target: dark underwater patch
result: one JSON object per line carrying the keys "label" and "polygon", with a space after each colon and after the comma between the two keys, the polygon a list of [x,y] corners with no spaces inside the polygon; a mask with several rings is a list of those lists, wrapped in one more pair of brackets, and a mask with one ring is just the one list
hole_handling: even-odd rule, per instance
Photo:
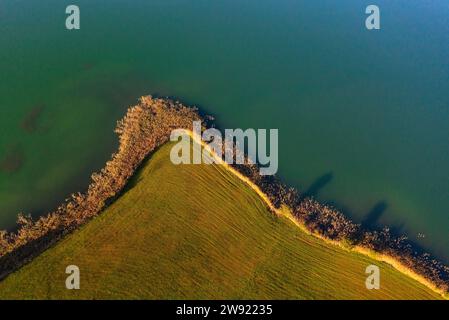
{"label": "dark underwater patch", "polygon": [[0,157],[0,172],[10,173],[14,173],[20,171],[25,161],[25,157],[24,153],[22,149],[19,145],[13,145],[8,147],[4,155]]}
{"label": "dark underwater patch", "polygon": [[20,125],[21,128],[28,133],[33,133],[37,130],[39,129],[39,120],[45,108],[45,105],[36,105],[28,112],[27,113],[23,119]]}

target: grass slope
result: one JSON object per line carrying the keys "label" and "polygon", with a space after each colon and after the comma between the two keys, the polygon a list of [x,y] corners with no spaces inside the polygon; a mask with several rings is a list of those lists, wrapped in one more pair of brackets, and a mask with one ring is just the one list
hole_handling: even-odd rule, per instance
{"label": "grass slope", "polygon": [[[439,299],[438,295],[384,263],[380,263],[360,254],[347,252],[304,233],[287,218],[273,216],[255,192],[221,166],[208,165],[173,166],[168,158],[170,145],[165,145],[151,158],[134,178],[126,192],[101,215],[64,239],[17,272],[0,282],[0,299],[50,299],[159,298],[221,298],[252,298],[325,299],[329,298],[408,299]],[[365,289],[365,267],[373,263],[381,267],[381,290],[370,290]],[[65,267],[72,264],[79,266],[81,273],[81,290],[67,290],[65,286]]]}

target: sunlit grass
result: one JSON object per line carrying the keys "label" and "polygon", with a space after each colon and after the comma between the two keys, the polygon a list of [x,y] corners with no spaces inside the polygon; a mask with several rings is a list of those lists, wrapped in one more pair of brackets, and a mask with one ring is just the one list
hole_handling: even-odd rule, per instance
{"label": "sunlit grass", "polygon": [[[143,298],[175,298],[203,299],[250,298],[325,299],[329,298],[370,299],[438,299],[438,295],[390,266],[354,252],[349,252],[306,234],[286,217],[273,215],[258,195],[232,173],[220,166],[194,165],[173,166],[169,160],[169,144],[156,152],[135,177],[123,195],[102,214],[21,269],[0,283],[0,298],[62,299]],[[365,267],[376,263],[381,269],[381,289],[369,291],[365,287]],[[79,266],[81,273],[81,290],[67,290],[65,286],[65,267],[72,264]]]}

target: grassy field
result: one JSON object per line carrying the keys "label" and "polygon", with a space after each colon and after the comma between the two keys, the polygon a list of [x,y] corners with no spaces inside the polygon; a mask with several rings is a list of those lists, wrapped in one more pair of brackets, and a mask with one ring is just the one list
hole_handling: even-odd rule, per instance
{"label": "grassy field", "polygon": [[[285,217],[278,217],[270,213],[254,191],[221,166],[194,165],[174,166],[169,160],[169,145],[165,145],[149,160],[134,178],[126,192],[102,214],[21,269],[0,283],[0,299],[79,299],[160,299],[228,299],[252,298],[263,299],[437,299],[441,297],[422,285],[385,264],[359,254],[345,251],[306,234]],[[366,290],[365,285],[365,267],[376,263],[381,269],[381,290]],[[65,289],[66,266],[73,264],[81,269],[81,290]]]}

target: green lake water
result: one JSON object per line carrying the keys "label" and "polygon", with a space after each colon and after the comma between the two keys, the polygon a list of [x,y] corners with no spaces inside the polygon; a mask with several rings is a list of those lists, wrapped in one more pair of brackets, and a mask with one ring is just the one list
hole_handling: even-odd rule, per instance
{"label": "green lake water", "polygon": [[[116,147],[115,124],[140,95],[174,96],[187,103],[196,105],[216,117],[221,128],[279,128],[279,176],[288,183],[342,209],[356,221],[378,226],[390,225],[444,260],[449,262],[449,3],[445,0],[424,1],[420,0],[374,1],[381,8],[381,30],[369,31],[365,28],[365,8],[373,1],[295,0],[194,0],[104,1],[94,0],[60,1],[2,0],[0,4],[0,228],[11,228],[19,211],[37,216],[52,209],[71,193],[86,188],[92,171],[100,169]],[[65,30],[65,7],[76,3],[81,9],[81,31]]]}

